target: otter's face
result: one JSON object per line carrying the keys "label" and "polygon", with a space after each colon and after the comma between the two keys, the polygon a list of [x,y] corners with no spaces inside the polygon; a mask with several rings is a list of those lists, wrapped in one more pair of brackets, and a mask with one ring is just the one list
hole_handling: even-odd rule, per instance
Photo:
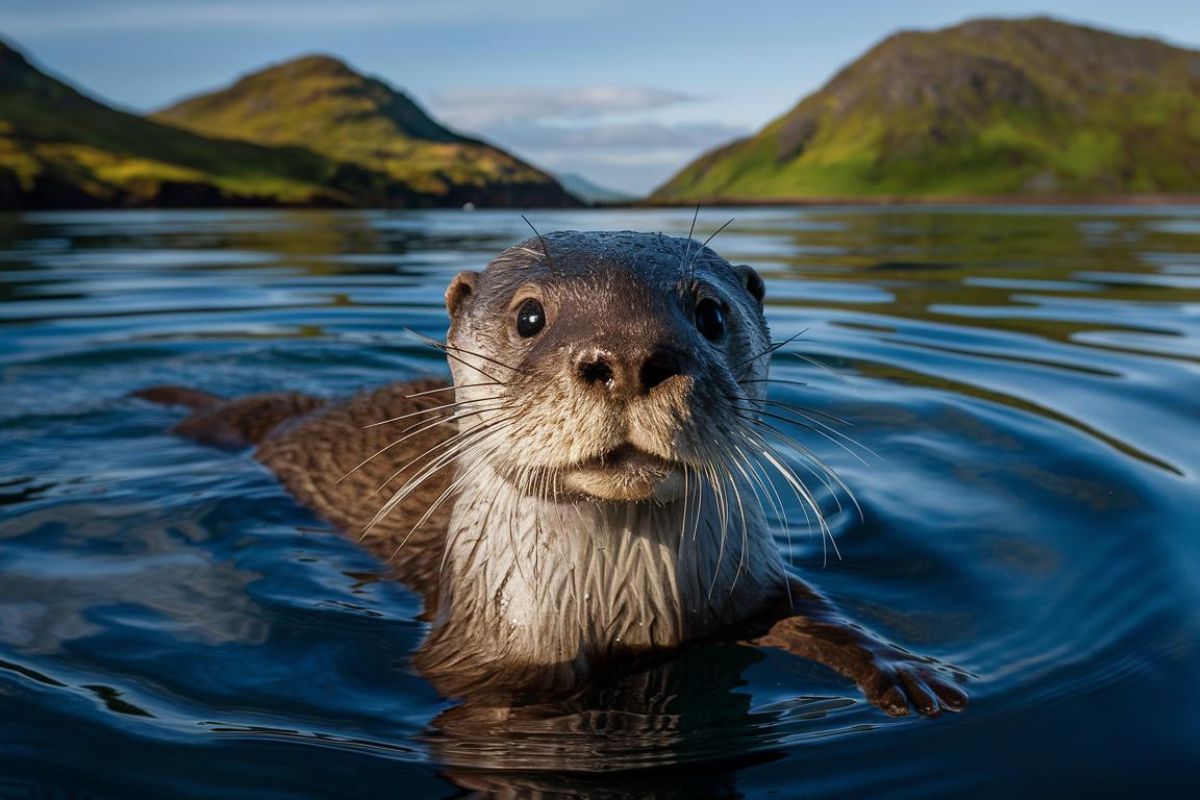
{"label": "otter's face", "polygon": [[548,259],[539,240],[532,239],[503,252],[481,273],[461,272],[446,293],[452,321],[447,344],[461,413],[460,431],[473,440],[474,452],[522,492],[546,498],[586,497],[609,501],[668,501],[682,496],[687,481],[724,471],[747,445],[742,431],[765,392],[769,339],[762,311],[762,280],[750,267],[735,267],[698,243],[654,234],[561,232],[545,236]]}

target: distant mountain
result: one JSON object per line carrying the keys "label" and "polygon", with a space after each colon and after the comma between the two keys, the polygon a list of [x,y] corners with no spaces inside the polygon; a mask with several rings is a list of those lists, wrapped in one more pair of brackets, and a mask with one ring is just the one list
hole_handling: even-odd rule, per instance
{"label": "distant mountain", "polygon": [[[157,120],[115,110],[36,69],[20,52],[0,42],[0,209],[124,206],[457,206],[469,201],[478,206],[562,206],[579,204],[549,176],[496,149],[443,129],[410,101],[377,82],[364,79],[328,59],[301,59],[291,80],[279,85],[279,95],[253,94],[262,115],[247,114],[243,124],[235,127],[227,116],[221,124],[205,125],[199,121],[206,106],[218,117],[224,92],[186,103]],[[326,129],[331,136],[343,133],[356,141],[342,150],[317,137],[319,116],[327,111],[331,116]],[[366,100],[351,108],[348,83],[368,88]],[[188,118],[188,130],[166,122],[173,115]],[[363,149],[374,147],[374,158],[363,157]],[[299,126],[295,136],[285,129],[290,123]]]}
{"label": "distant mountain", "polygon": [[598,205],[629,202],[638,199],[636,195],[626,193],[600,185],[576,173],[556,173],[555,177],[563,188],[575,197],[591,205]]}
{"label": "distant mountain", "polygon": [[107,107],[36,69],[18,52],[0,42],[0,208],[44,208],[128,205],[186,206],[295,204],[304,205],[353,205],[384,199],[384,182],[360,168],[341,164],[298,148],[273,148],[206,138]]}
{"label": "distant mountain", "polygon": [[979,20],[932,32],[901,32],[887,38],[757,134],[709,152],[686,167],[651,196],[657,202],[738,201],[827,198],[1027,196],[1031,197],[1200,192],[1200,52],[1042,18],[1019,20]]}
{"label": "distant mountain", "polygon": [[318,55],[299,58],[247,75],[225,89],[187,99],[153,115],[154,119],[204,135],[231,138],[263,145],[303,147],[328,158],[385,175],[389,181],[436,204],[473,203],[477,206],[569,206],[578,204],[551,176],[492,146],[454,132],[437,123],[409,97],[374,78],[363,76],[333,57]]}

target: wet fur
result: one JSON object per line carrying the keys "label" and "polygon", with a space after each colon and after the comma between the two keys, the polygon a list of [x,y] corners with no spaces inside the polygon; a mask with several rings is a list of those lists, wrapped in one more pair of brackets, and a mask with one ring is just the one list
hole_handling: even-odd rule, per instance
{"label": "wet fur", "polygon": [[270,469],[296,499],[357,540],[388,565],[393,574],[422,595],[429,611],[436,606],[438,560],[449,518],[449,506],[434,515],[397,553],[400,544],[415,522],[451,480],[448,474],[433,477],[386,518],[367,531],[367,527],[390,492],[412,476],[412,469],[397,475],[397,468],[410,457],[445,440],[452,431],[444,427],[434,427],[407,440],[405,452],[391,451],[362,463],[397,439],[396,427],[367,425],[441,406],[453,392],[426,394],[412,399],[408,396],[449,386],[445,381],[427,380],[393,384],[334,403],[298,393],[272,393],[246,396],[227,401],[182,387],[155,387],[135,394],[156,403],[190,406],[195,411],[176,426],[175,433],[209,444],[232,448],[256,446],[254,457]]}
{"label": "wet fur", "polygon": [[[937,678],[934,668],[847,625],[808,587],[788,579],[758,502],[748,455],[758,441],[743,421],[764,398],[770,343],[761,309],[761,279],[747,267],[734,267],[695,242],[646,234],[569,232],[523,242],[499,255],[483,273],[461,273],[446,292],[452,323],[445,349],[456,388],[430,381],[392,385],[337,403],[285,392],[225,401],[190,389],[164,386],[139,393],[146,399],[192,407],[177,432],[215,445],[256,446],[255,457],[273,471],[296,498],[376,553],[424,599],[432,629],[416,664],[446,695],[565,691],[584,685],[599,670],[673,650],[687,641],[740,628],[768,644],[819,659],[857,681],[872,700],[892,713],[905,713],[910,701],[926,714],[960,706],[961,692]],[[632,502],[596,499],[576,467],[625,443],[682,467],[683,488],[666,480],[651,498]],[[651,390],[636,390],[639,374],[622,360],[606,392],[580,379],[574,366],[594,351],[617,354],[635,365],[664,352],[679,369]],[[718,297],[728,310],[729,334],[716,343],[701,340],[691,316],[698,296]],[[515,305],[528,295],[543,302],[548,320],[545,334],[523,339],[514,332]],[[620,496],[624,488],[610,481],[602,490]]]}

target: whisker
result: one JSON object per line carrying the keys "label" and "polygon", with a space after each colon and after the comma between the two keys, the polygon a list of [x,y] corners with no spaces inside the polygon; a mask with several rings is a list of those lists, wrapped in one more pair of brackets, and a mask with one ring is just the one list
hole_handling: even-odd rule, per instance
{"label": "whisker", "polygon": [[490,379],[502,383],[506,383],[500,381],[492,374],[444,348],[435,345],[436,349],[440,350],[450,359],[462,364],[468,368],[472,369]]}
{"label": "whisker", "polygon": [[796,334],[786,339],[779,342],[772,343],[767,347],[741,362],[731,367],[729,371],[736,371],[742,367],[752,363],[763,356],[770,354],[791,343],[805,334],[810,329],[806,328]]}
{"label": "whisker", "polygon": [[[473,477],[465,473],[456,478],[426,510],[418,521],[409,531],[388,558],[389,564],[400,553],[411,537],[436,511],[453,493],[461,484]],[[391,509],[387,506],[377,514],[377,519],[381,519]]]}
{"label": "whisker", "polygon": [[717,560],[715,565],[707,596],[707,600],[711,605],[712,595],[719,577],[726,544],[728,521],[728,500],[724,493],[724,479],[718,485],[716,481],[718,477],[713,469],[714,490],[719,491],[722,501],[719,506],[721,523],[720,528],[720,535]]}
{"label": "whisker", "polygon": [[[822,412],[804,407],[791,404],[785,402],[766,399],[760,399],[746,398],[752,402],[757,402],[786,409],[800,416],[809,422],[859,448],[878,459],[883,460],[880,455],[867,446],[846,434],[808,415],[813,414],[833,419],[833,421],[849,425],[850,424]],[[800,423],[801,428],[809,426]]]}
{"label": "whisker", "polygon": [[538,231],[531,221],[522,213],[521,217],[529,227],[535,234],[542,246],[547,264],[547,266],[553,269],[553,265],[550,252],[546,241],[542,234]]}
{"label": "whisker", "polygon": [[697,495],[695,516],[693,520],[693,526],[692,537],[693,543],[696,539],[696,532],[700,524],[701,512],[703,508],[704,492],[705,491],[704,476],[702,472],[697,469],[696,476],[696,482],[697,486],[696,497]]}
{"label": "whisker", "polygon": [[[745,509],[735,480],[731,484],[739,510],[742,524],[742,535],[738,566],[735,572],[734,579],[731,583],[728,595],[732,596],[745,565],[746,555],[748,548],[748,527]],[[753,483],[737,459],[732,459],[733,463],[746,479],[753,490]],[[755,499],[760,505],[761,511],[761,502],[755,491]]]}
{"label": "whisker", "polygon": [[809,383],[800,381],[767,377],[769,378],[745,378],[736,381],[740,384],[749,383],[775,383],[795,385],[805,387],[812,387]]}
{"label": "whisker", "polygon": [[[829,494],[839,512],[844,510],[834,485],[826,476],[835,476],[835,473],[810,450],[794,440],[787,442],[804,456],[803,469],[820,483]],[[745,428],[742,432],[744,436],[751,437],[758,448],[766,448],[778,455],[775,449],[756,431]],[[782,438],[787,439],[786,435],[764,423],[756,423],[767,433],[778,435]],[[805,487],[815,502],[815,496]],[[789,472],[794,476],[794,472],[789,468]]]}
{"label": "whisker", "polygon": [[426,510],[415,524],[411,528],[394,550],[388,560],[390,563],[398,555],[411,537],[436,511],[455,490],[466,480],[473,477],[465,473],[456,478]]}
{"label": "whisker", "polygon": [[682,545],[686,535],[689,494],[689,479],[690,469],[687,463],[683,462],[682,467],[684,484],[682,501],[682,519],[680,529],[680,540],[677,549],[677,554],[682,549]]}
{"label": "whisker", "polygon": [[822,535],[823,562],[824,567],[827,563],[827,552],[825,542],[827,536],[833,546],[836,555],[840,561],[841,557],[832,533],[815,498],[809,490],[777,456],[771,448],[759,439],[760,454],[774,467],[797,494],[798,499],[807,504],[813,511],[816,516]]}
{"label": "whisker", "polygon": [[[773,504],[782,525],[787,544],[788,560],[788,566],[794,569],[794,550],[792,540],[791,527],[782,498],[765,469],[758,461],[743,452],[740,447],[735,449],[743,456],[744,462],[752,471],[755,477],[755,483],[759,489],[768,490],[773,497]],[[791,582],[785,579],[785,584],[790,608],[793,602]],[[807,510],[802,503],[801,508],[805,515],[807,521],[811,522]]]}
{"label": "whisker", "polygon": [[695,227],[697,221],[700,208],[700,204],[697,204],[688,234],[684,254],[680,262],[680,270],[683,271],[690,263],[689,258]]}
{"label": "whisker", "polygon": [[[406,332],[416,337],[424,343],[449,355],[451,351],[458,353],[464,353],[481,359],[515,373],[523,373],[523,370],[481,353],[458,346],[436,340],[421,334],[410,328],[404,328]],[[495,377],[488,375],[494,381],[499,381]]]}
{"label": "whisker", "polygon": [[[828,536],[829,542],[833,547],[834,554],[841,560],[841,553],[833,534],[816,499],[796,476],[791,469],[787,469],[767,443],[756,436],[762,447],[762,454],[795,489],[797,485],[804,488],[805,496],[817,517],[817,523],[820,524],[822,536],[822,566],[828,565],[828,554],[823,538]],[[860,520],[864,519],[863,510],[851,489],[833,470],[823,467],[824,472],[845,492],[852,502]],[[809,469],[809,473],[817,477],[831,494],[839,512],[842,511],[841,501],[820,472]]]}
{"label": "whisker", "polygon": [[[362,539],[393,509],[428,479],[453,463],[472,448],[480,446],[480,442],[470,443],[460,441],[453,449],[436,457],[420,474],[411,479],[387,500],[364,530]],[[500,429],[500,423],[496,422],[473,428],[470,434],[482,430],[487,433],[493,433]],[[389,482],[405,470],[407,466],[394,474],[378,488],[382,489]]]}
{"label": "whisker", "polygon": [[[857,504],[852,492],[840,478],[835,471],[831,468],[809,448],[771,425],[760,420],[749,419],[749,421],[773,435],[778,436],[804,456],[805,460],[812,463],[804,465],[806,470],[820,481],[829,492],[839,512],[844,510],[834,486],[827,478],[833,481]],[[819,471],[813,467],[819,467]],[[859,508],[860,517],[862,512]]]}
{"label": "whisker", "polygon": [[377,457],[404,442],[422,433],[442,425],[457,421],[466,418],[491,411],[505,410],[508,406],[503,405],[466,412],[435,420],[423,420],[414,425],[404,429],[403,433],[411,431],[369,456],[337,480],[339,484],[355,472]]}
{"label": "whisker", "polygon": [[411,399],[433,394],[457,390],[458,389],[472,388],[496,385],[507,385],[497,381],[488,381],[479,383],[458,385],[452,384],[444,387],[432,389],[408,395],[405,395],[405,399]]}
{"label": "whisker", "polygon": [[852,383],[847,378],[813,356],[797,352],[789,352],[784,354],[794,356],[822,370],[831,376],[839,380],[848,386],[854,388]]}
{"label": "whisker", "polygon": [[[805,517],[806,526],[811,538],[813,518],[810,514],[810,508],[814,508],[818,521],[818,527],[823,526],[823,516],[815,505],[815,499],[803,483],[796,479],[803,489],[802,494],[793,483],[785,477],[785,481],[798,501],[801,510]],[[748,437],[743,437],[751,446],[759,449],[766,446],[757,436],[754,442]],[[778,470],[773,463],[772,468]]]}
{"label": "whisker", "polygon": [[[858,453],[821,428],[826,429],[834,434],[844,435],[834,429],[822,425],[817,420],[810,420],[812,424],[806,423],[761,409],[747,409],[739,406],[741,410],[753,413],[810,430],[818,434],[849,454],[864,465],[868,465],[867,461]],[[860,445],[851,438],[850,442],[861,447],[871,455],[876,455],[864,445]]]}
{"label": "whisker", "polygon": [[487,422],[466,431],[462,431],[447,439],[434,445],[419,456],[411,460],[397,470],[375,489],[375,494],[381,491],[394,479],[414,465],[422,458],[441,447],[456,448],[464,444],[473,436],[490,429],[500,422],[508,421],[512,417],[503,417],[497,420]]}
{"label": "whisker", "polygon": [[702,244],[698,253],[704,249],[715,237],[735,221],[735,218],[731,218],[714,231]]}
{"label": "whisker", "polygon": [[500,395],[483,397],[451,402],[426,409],[422,409],[362,426],[363,430],[390,424],[415,417],[441,412],[447,409],[488,401],[493,401],[501,399]]}
{"label": "whisker", "polygon": [[694,268],[696,261],[707,246],[717,235],[734,222],[734,218],[731,218],[716,230],[703,242],[698,250],[692,255],[689,267],[689,276],[694,278]]}
{"label": "whisker", "polygon": [[730,400],[739,400],[744,399],[753,402],[780,406],[806,415],[811,414],[827,419],[834,423],[850,427],[855,427],[853,423],[830,413],[813,408],[769,398],[740,397],[726,395]]}
{"label": "whisker", "polygon": [[740,447],[734,448],[743,458],[743,462],[752,471],[754,479],[753,483],[760,489],[771,492],[768,498],[782,525],[790,547],[791,541],[790,527],[782,499],[775,487],[761,467],[758,462],[742,451]]}

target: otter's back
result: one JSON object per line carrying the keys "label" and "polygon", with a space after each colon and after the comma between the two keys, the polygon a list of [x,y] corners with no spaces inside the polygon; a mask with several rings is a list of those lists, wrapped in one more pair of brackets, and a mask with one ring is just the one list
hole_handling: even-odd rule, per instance
{"label": "otter's back", "polygon": [[[429,464],[432,457],[417,458],[453,436],[455,423],[434,424],[449,414],[431,410],[453,401],[453,391],[435,392],[448,386],[443,381],[425,380],[392,385],[324,406],[310,414],[278,427],[263,440],[255,457],[272,470],[298,500],[354,538],[362,537],[363,544],[392,567],[392,571],[425,597],[428,612],[436,601],[436,580],[453,498],[444,498],[439,508],[414,531],[414,526],[448,488],[453,467],[434,473],[379,522],[367,529],[386,499]],[[405,418],[386,424],[376,424],[399,417]]]}

